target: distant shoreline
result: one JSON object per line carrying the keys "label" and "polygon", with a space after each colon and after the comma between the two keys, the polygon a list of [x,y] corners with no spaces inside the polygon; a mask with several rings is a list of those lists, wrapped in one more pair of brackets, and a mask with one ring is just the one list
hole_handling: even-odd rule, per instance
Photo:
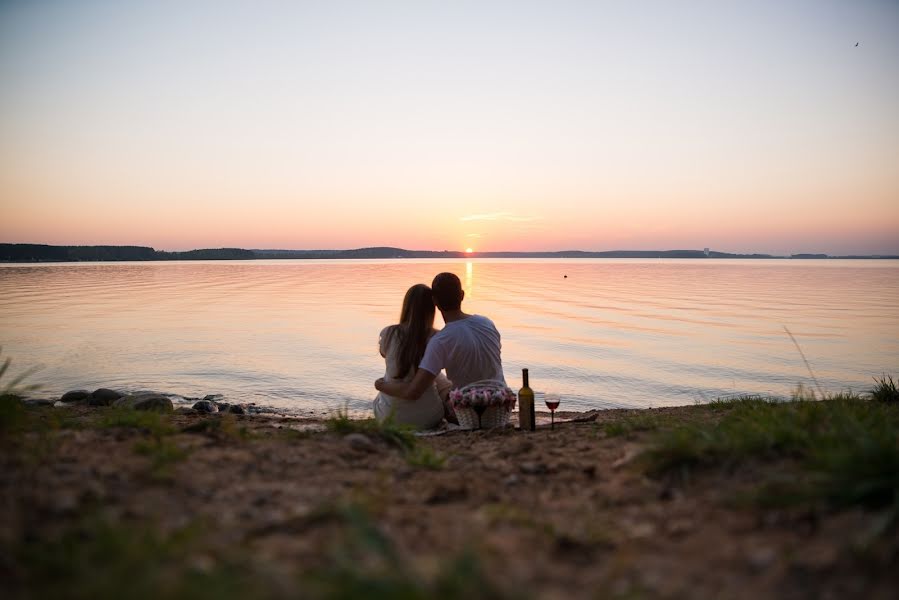
{"label": "distant shoreline", "polygon": [[0,263],[124,261],[216,260],[316,259],[338,260],[342,259],[469,258],[616,258],[739,259],[899,259],[899,255],[856,255],[798,254],[783,256],[756,253],[750,254],[727,253],[708,250],[663,250],[659,251],[625,250],[595,252],[574,250],[550,252],[478,252],[409,250],[391,247],[377,247],[341,250],[300,250],[224,248],[169,252],[141,246],[58,246],[39,244],[13,244],[1,243],[0,248]]}

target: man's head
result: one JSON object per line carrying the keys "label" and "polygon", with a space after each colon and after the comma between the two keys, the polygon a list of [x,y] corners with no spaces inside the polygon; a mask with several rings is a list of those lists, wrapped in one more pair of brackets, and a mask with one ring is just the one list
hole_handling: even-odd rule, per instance
{"label": "man's head", "polygon": [[432,282],[432,293],[436,307],[442,312],[460,309],[464,294],[460,279],[453,273],[445,272],[437,275]]}

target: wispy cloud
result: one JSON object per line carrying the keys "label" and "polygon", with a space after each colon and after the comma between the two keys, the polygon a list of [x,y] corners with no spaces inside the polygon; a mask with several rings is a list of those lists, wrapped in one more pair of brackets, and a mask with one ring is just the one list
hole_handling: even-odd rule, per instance
{"label": "wispy cloud", "polygon": [[540,220],[542,217],[534,215],[518,215],[514,213],[506,212],[494,212],[492,213],[474,214],[460,217],[460,221],[466,222],[473,221],[498,221],[521,222],[528,222]]}
{"label": "wispy cloud", "polygon": [[478,233],[467,233],[465,237],[475,238],[479,238],[483,237],[483,235]]}

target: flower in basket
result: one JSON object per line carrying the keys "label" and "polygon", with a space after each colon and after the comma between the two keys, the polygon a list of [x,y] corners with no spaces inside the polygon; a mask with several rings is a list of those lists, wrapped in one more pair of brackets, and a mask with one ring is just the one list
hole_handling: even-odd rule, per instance
{"label": "flower in basket", "polygon": [[516,401],[516,394],[509,388],[499,388],[495,386],[468,386],[464,388],[451,390],[449,394],[449,400],[454,408],[465,408],[478,409],[493,406],[498,406],[510,411],[514,408]]}

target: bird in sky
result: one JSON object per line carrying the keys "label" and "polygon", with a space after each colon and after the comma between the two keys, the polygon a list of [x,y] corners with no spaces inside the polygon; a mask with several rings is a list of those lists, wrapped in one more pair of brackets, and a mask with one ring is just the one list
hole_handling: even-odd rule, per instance
{"label": "bird in sky", "polygon": [[858,47],[859,45],[858,41],[855,45],[855,47]]}

